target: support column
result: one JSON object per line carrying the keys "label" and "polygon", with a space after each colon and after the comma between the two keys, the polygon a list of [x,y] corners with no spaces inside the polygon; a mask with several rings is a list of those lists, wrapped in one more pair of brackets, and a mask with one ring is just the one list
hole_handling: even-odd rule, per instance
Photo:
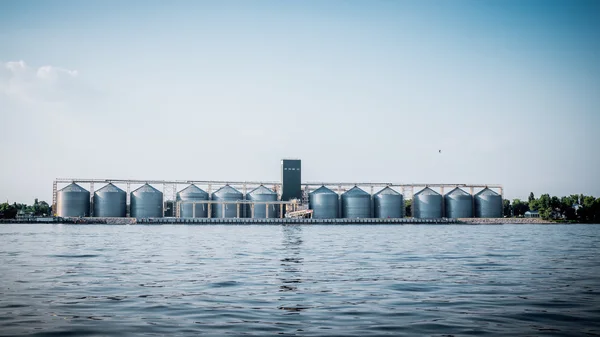
{"label": "support column", "polygon": [[411,205],[410,207],[411,211],[411,215],[413,218],[415,217],[414,210],[415,197],[414,196],[414,186],[412,186],[410,187],[411,193]]}
{"label": "support column", "polygon": [[197,217],[195,216],[196,206],[197,205],[196,202],[193,202],[192,205],[192,218],[193,218]]}
{"label": "support column", "polygon": [[472,203],[472,217],[476,217],[475,206],[475,201],[474,188],[472,185],[470,188],[470,191],[472,198],[471,197]]}
{"label": "support column", "polygon": [[212,203],[209,202],[207,207],[207,218],[212,218]]}
{"label": "support column", "polygon": [[269,218],[268,214],[269,210],[269,205],[267,202],[265,205],[266,215],[265,213],[266,218]]}
{"label": "support column", "polygon": [[131,217],[131,192],[130,194],[131,187],[131,183],[129,182],[127,182],[126,187],[126,209],[126,215],[127,217]]}
{"label": "support column", "polygon": [[167,188],[165,183],[163,183],[163,192],[162,209],[162,215],[163,217],[165,216],[166,206],[165,208],[166,200],[166,194]]}
{"label": "support column", "polygon": [[90,182],[90,208],[88,214],[91,218],[93,215],[93,205],[94,187],[94,182]]}
{"label": "support column", "polygon": [[250,207],[251,205],[251,218],[254,218],[255,210],[254,212],[255,204],[251,204]]}
{"label": "support column", "polygon": [[239,202],[236,202],[236,218],[240,218],[240,206]]}
{"label": "support column", "polygon": [[370,188],[370,218],[374,218],[374,186],[371,185]]}
{"label": "support column", "polygon": [[57,183],[56,179],[53,183],[53,190],[52,209],[52,214],[55,216],[57,216]]}
{"label": "support column", "polygon": [[442,198],[442,217],[445,217],[446,215],[445,205],[444,190],[444,186],[441,186],[440,189],[441,194]]}
{"label": "support column", "polygon": [[284,215],[283,208],[283,204],[280,204],[280,218],[283,218],[283,213]]}

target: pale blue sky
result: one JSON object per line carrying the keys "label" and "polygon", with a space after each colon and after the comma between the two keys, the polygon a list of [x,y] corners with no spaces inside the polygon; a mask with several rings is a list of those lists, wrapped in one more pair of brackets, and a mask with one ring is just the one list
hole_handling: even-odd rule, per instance
{"label": "pale blue sky", "polygon": [[504,184],[506,198],[525,198],[529,192],[562,195],[581,193],[600,196],[599,160],[600,92],[600,1],[450,1],[1,1],[0,8],[0,144],[3,150],[0,200],[31,203],[34,197],[51,200],[52,182],[56,177],[221,180],[279,180],[279,158],[296,157],[303,160],[303,181],[371,181]]}

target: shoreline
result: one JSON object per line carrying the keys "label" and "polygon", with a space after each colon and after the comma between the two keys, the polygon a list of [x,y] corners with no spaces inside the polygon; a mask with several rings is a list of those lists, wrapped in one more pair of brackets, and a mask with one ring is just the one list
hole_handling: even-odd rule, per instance
{"label": "shoreline", "polygon": [[[576,224],[574,223],[567,223],[544,220],[540,218],[459,218],[458,221],[463,224],[517,224]],[[579,224],[584,224],[582,223],[576,223]]]}
{"label": "shoreline", "polygon": [[208,225],[214,224],[219,225],[225,224],[236,225],[284,225],[288,224],[315,225],[325,224],[334,225],[423,225],[431,224],[436,225],[493,225],[514,224],[523,225],[532,224],[536,225],[543,224],[549,225],[556,224],[586,224],[584,223],[550,221],[537,218],[460,218],[456,219],[450,218],[421,219],[413,218],[389,218],[335,219],[305,219],[283,218],[260,219],[256,218],[139,218],[97,218],[93,217],[79,218],[56,218],[0,219],[0,224],[18,223],[25,224],[83,224],[90,225],[97,224],[120,225],[134,225],[138,224],[151,225],[187,224]]}

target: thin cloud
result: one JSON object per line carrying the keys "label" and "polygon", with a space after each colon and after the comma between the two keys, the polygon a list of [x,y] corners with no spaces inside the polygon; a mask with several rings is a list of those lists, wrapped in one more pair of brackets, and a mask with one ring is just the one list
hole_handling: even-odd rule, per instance
{"label": "thin cloud", "polygon": [[0,93],[7,98],[18,102],[29,103],[58,102],[68,100],[72,88],[76,87],[76,82],[79,74],[77,70],[72,70],[64,68],[47,65],[36,68],[28,66],[23,60],[18,61],[0,62]]}

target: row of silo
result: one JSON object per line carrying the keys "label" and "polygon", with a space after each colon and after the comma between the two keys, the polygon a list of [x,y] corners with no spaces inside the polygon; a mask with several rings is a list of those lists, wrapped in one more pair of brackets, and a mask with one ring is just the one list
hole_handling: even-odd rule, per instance
{"label": "row of silo", "polygon": [[[404,218],[404,200],[402,194],[388,187],[373,195],[373,216],[371,216],[371,195],[356,186],[344,193],[339,198],[337,193],[323,186],[309,194],[309,206],[313,211],[313,218],[321,219],[332,218],[339,218],[339,199],[341,199],[341,218]],[[502,217],[502,200],[500,195],[487,188],[473,196],[459,188],[456,188],[444,196],[429,188],[425,188],[414,195],[412,203],[413,217],[418,218],[442,218],[444,215],[449,218],[467,218],[471,217],[490,218]]]}
{"label": "row of silo", "polygon": [[228,185],[224,186],[212,194],[212,200],[208,193],[193,185],[192,184],[177,194],[177,201],[180,201],[179,205],[180,209],[180,217],[185,218],[204,218],[208,217],[208,203],[202,203],[192,204],[191,202],[197,201],[198,202],[211,200],[232,203],[214,204],[211,205],[211,218],[234,218],[238,217],[261,218],[276,218],[278,214],[277,206],[271,202],[278,202],[278,196],[274,191],[262,185],[254,189],[246,194],[246,200],[254,202],[251,204],[239,204],[239,208],[235,202],[244,200],[243,193]]}
{"label": "row of silo", "polygon": [[344,193],[339,198],[337,193],[323,186],[309,194],[309,208],[313,210],[313,218],[319,219],[338,218],[340,217],[345,218],[400,218],[404,216],[404,202],[402,194],[399,193],[388,187],[387,187],[373,196],[373,215],[371,209],[371,195],[356,186]]}
{"label": "row of silo", "polygon": [[[57,196],[57,215],[64,217],[86,217],[90,215],[90,192],[75,183],[73,183],[58,191]],[[99,217],[125,217],[127,212],[127,193],[113,184],[108,184],[94,193],[93,200],[94,216]],[[145,184],[131,193],[131,216],[143,218],[150,217],[162,217],[163,204],[163,196],[161,192],[149,185]]]}
{"label": "row of silo", "polygon": [[[388,186],[372,196],[356,186],[340,196],[333,191],[323,186],[309,194],[309,206],[313,211],[313,218],[319,219],[344,218],[404,218],[404,200],[402,195]],[[443,196],[428,187],[413,195],[413,217],[418,218],[441,218],[445,212],[446,217],[455,218],[480,217],[502,217],[502,200],[500,195],[487,188],[481,191],[474,196],[458,188]],[[273,218],[278,217],[278,208],[273,202],[277,201],[277,193],[262,185],[246,194],[246,199],[256,203],[245,205],[232,203],[212,205],[211,218],[234,218],[238,217]],[[57,215],[67,217],[82,217],[89,216],[90,202],[90,192],[73,183],[59,191],[57,195]],[[126,192],[112,184],[108,184],[93,194],[94,217],[126,217]],[[145,184],[131,193],[131,217],[144,218],[163,217],[163,194],[152,186]],[[193,217],[202,218],[208,217],[208,205],[200,202],[211,199],[208,193],[193,184],[176,194],[180,209],[180,217],[189,218]],[[212,200],[234,202],[243,200],[243,194],[231,186],[227,185],[212,194]],[[191,204],[195,201],[201,203]]]}
{"label": "row of silo", "polygon": [[415,194],[412,203],[414,218],[441,218],[444,212],[445,207],[445,216],[449,218],[468,218],[472,217],[483,218],[495,218],[502,217],[502,198],[498,193],[486,188],[473,196],[459,188],[455,189],[443,196],[429,188],[426,188]]}
{"label": "row of silo", "polygon": [[[252,217],[257,218],[274,218],[278,216],[277,205],[270,202],[277,202],[277,193],[262,185],[246,194],[246,199],[255,202],[254,207],[250,205],[240,205],[238,215],[238,206],[234,203],[212,205],[211,217],[218,218]],[[108,184],[94,193],[93,199],[94,217],[125,217],[127,213],[127,193],[113,184]],[[64,217],[85,217],[90,216],[90,192],[73,183],[57,192],[57,215]],[[163,216],[163,193],[148,184],[146,184],[131,192],[131,217],[142,218],[157,218]],[[189,218],[208,218],[208,204],[201,202],[210,200],[208,193],[194,185],[190,185],[176,194],[176,198],[180,208],[180,217]],[[243,200],[243,194],[231,186],[227,185],[212,193],[212,200],[234,202]]]}

